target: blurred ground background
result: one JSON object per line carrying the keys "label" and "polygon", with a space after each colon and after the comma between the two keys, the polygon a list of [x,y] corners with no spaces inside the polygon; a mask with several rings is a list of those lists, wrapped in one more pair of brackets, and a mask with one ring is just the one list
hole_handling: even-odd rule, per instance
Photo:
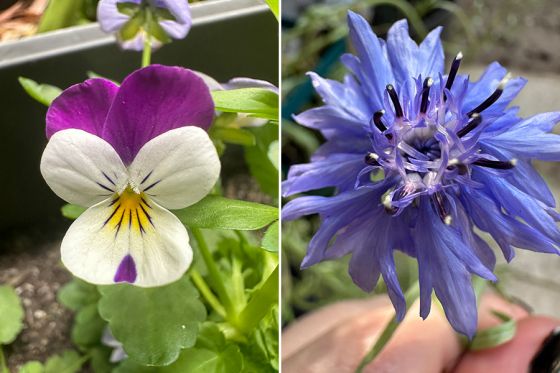
{"label": "blurred ground background", "polygon": [[[476,80],[487,64],[496,60],[509,69],[514,76],[524,76],[530,81],[513,104],[521,106],[521,116],[528,116],[542,112],[560,110],[560,4],[553,0],[517,0],[501,1],[483,0],[383,2],[391,5],[375,6],[376,1],[333,1],[314,3],[310,0],[283,0],[285,16],[283,23],[283,82],[283,117],[283,170],[285,175],[290,164],[306,162],[309,155],[322,139],[290,122],[290,114],[319,103],[302,72],[312,70],[333,78],[341,78],[343,71],[336,61],[339,55],[347,50],[345,13],[348,7],[368,17],[378,35],[384,35],[390,23],[403,17],[403,10],[412,9],[428,31],[439,24],[445,25],[443,36],[448,62],[460,49],[466,57],[460,72],[469,73]],[[298,269],[309,238],[318,225],[316,218],[285,224],[283,236],[283,318],[285,324],[304,313],[323,305],[341,299],[367,296],[353,285],[346,272],[347,266],[345,260],[323,263],[303,272]],[[538,313],[560,316],[560,258],[518,250],[516,258],[508,265],[501,261],[496,269],[500,279],[498,289],[528,305]],[[537,167],[549,184],[558,201],[560,197],[560,164],[538,163]],[[401,281],[405,284],[416,277],[414,264],[407,260],[401,260]],[[412,31],[416,29],[408,16]],[[383,284],[375,291],[383,292]]]}

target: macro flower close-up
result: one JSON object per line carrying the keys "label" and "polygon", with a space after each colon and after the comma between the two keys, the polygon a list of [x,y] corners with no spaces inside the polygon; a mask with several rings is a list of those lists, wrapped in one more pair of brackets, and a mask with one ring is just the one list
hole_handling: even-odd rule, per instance
{"label": "macro flower close-up", "polygon": [[139,51],[145,49],[145,43],[149,42],[152,48],[156,48],[162,44],[167,43],[174,39],[180,39],[185,38],[189,31],[192,23],[189,5],[186,0],[100,0],[97,10],[97,16],[101,29],[107,33],[115,33],[122,47],[128,49]]}
{"label": "macro flower close-up", "polygon": [[196,74],[184,68],[153,65],[133,72],[125,79],[120,87],[106,79],[91,79],[68,88],[53,103],[48,111],[46,132],[49,140],[41,161],[41,171],[46,181],[56,194],[67,202],[88,208],[71,226],[63,239],[61,247],[63,264],[76,276],[95,284],[126,282],[145,287],[164,285],[180,278],[190,265],[193,255],[186,228],[168,209],[181,209],[196,203],[210,192],[219,177],[220,162],[215,148],[206,131],[213,121],[214,107],[208,88]]}
{"label": "macro flower close-up", "polygon": [[410,38],[406,20],[398,21],[389,29],[386,42],[374,34],[369,23],[359,15],[349,11],[348,20],[351,41],[357,55],[344,54],[340,60],[348,71],[342,82],[326,79],[309,72],[314,88],[325,104],[295,115],[294,120],[303,126],[318,130],[326,141],[313,155],[310,163],[291,166],[282,189],[285,197],[329,187],[335,187],[335,196],[300,196],[288,202],[281,213],[284,220],[293,220],[305,215],[320,214],[320,227],[310,242],[302,267],[306,268],[323,261],[351,254],[349,273],[355,283],[366,291],[372,291],[382,276],[399,320],[403,319],[406,312],[405,298],[397,277],[394,258],[395,251],[401,251],[417,260],[420,291],[420,315],[425,319],[430,312],[433,290],[441,303],[447,318],[455,330],[472,338],[477,328],[477,303],[471,280],[476,276],[492,281],[497,281],[494,271],[496,258],[488,243],[480,236],[480,232],[487,232],[500,247],[506,260],[513,260],[516,248],[559,255],[560,232],[556,226],[559,216],[554,209],[555,201],[547,185],[531,164],[531,160],[560,161],[560,137],[550,133],[560,118],[558,111],[525,118],[518,117],[518,108],[508,106],[527,82],[523,78],[511,77],[503,66],[495,62],[489,65],[478,81],[474,82],[460,72],[461,52],[447,68],[440,36],[441,27],[435,28],[419,46]]}

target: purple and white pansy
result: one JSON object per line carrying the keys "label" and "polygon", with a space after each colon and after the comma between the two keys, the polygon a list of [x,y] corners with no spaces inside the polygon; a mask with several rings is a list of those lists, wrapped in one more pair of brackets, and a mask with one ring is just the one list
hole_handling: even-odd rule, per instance
{"label": "purple and white pansy", "polygon": [[184,39],[190,30],[192,23],[189,5],[187,0],[100,0],[97,10],[97,18],[102,30],[107,33],[115,33],[123,49],[143,51],[145,39],[149,38],[152,48],[157,48],[163,43],[169,42],[170,38],[177,39]]}
{"label": "purple and white pansy", "polygon": [[211,125],[214,115],[214,106],[209,90],[203,80],[191,71],[183,68],[154,65],[133,72],[125,79],[120,87],[106,79],[91,79],[68,88],[52,104],[48,111],[46,131],[49,142],[41,159],[41,171],[47,183],[58,196],[70,203],[86,207],[86,211],[71,225],[62,242],[61,248],[63,264],[76,276],[94,284],[108,284],[126,282],[143,287],[161,286],[179,279],[190,266],[193,254],[185,226],[167,209],[181,209],[196,203],[209,193],[219,177],[220,163],[216,150],[206,131]]}

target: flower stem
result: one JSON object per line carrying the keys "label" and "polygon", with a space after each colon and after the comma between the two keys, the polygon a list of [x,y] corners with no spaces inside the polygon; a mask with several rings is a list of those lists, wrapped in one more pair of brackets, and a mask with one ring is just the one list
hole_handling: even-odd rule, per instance
{"label": "flower stem", "polygon": [[2,348],[2,346],[0,343],[0,373],[10,373],[10,372],[6,364],[6,362]]}
{"label": "flower stem", "polygon": [[142,56],[142,67],[145,67],[150,65],[151,61],[151,54],[152,50],[151,35],[147,34],[145,39],[144,42],[144,46]]}
{"label": "flower stem", "polygon": [[207,245],[201,230],[197,228],[191,228],[192,233],[198,244],[198,247],[208,270],[208,274],[212,285],[218,296],[224,306],[226,314],[230,314],[233,309],[233,305],[229,296],[222,277]]}
{"label": "flower stem", "polygon": [[[389,322],[376,342],[372,348],[361,361],[355,372],[357,373],[361,373],[365,367],[379,355],[379,354],[391,339],[399,324],[396,318],[396,313]],[[411,306],[414,301],[418,298],[419,294],[419,283],[417,282],[406,291],[405,296],[405,300],[407,309]]]}
{"label": "flower stem", "polygon": [[211,290],[206,283],[200,273],[195,269],[191,269],[190,274],[192,279],[195,284],[200,292],[215,312],[225,319],[226,315],[225,311],[222,305],[219,301],[214,295]]}

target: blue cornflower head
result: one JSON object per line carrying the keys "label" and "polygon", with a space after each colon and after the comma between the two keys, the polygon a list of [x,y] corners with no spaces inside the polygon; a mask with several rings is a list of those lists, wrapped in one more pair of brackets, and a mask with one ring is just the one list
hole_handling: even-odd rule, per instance
{"label": "blue cornflower head", "polygon": [[97,10],[97,18],[101,28],[104,32],[116,34],[123,49],[142,50],[146,39],[150,40],[152,47],[156,48],[172,39],[182,39],[188,34],[192,23],[189,5],[187,0],[100,0]]}
{"label": "blue cornflower head", "polygon": [[405,299],[397,278],[393,254],[397,249],[418,259],[420,294],[420,315],[425,318],[430,313],[432,289],[439,299],[451,324],[457,331],[470,337],[474,335],[477,323],[476,299],[471,283],[472,274],[494,281],[495,257],[490,247],[474,229],[490,233],[509,262],[514,256],[514,247],[549,253],[559,253],[560,232],[555,223],[560,218],[554,209],[555,201],[545,182],[530,164],[532,159],[560,161],[560,136],[549,133],[560,118],[560,113],[545,113],[524,119],[517,116],[517,108],[507,108],[526,82],[523,78],[511,78],[499,63],[492,63],[477,82],[470,82],[468,77],[458,73],[462,57],[460,52],[453,61],[448,73],[444,75],[444,53],[439,36],[442,28],[435,28],[419,46],[409,36],[406,20],[399,21],[389,30],[386,42],[377,38],[366,21],[359,15],[349,12],[350,37],[357,53],[343,55],[341,61],[349,71],[342,82],[325,79],[309,72],[314,87],[326,104],[295,116],[295,120],[304,126],[319,130],[327,141],[313,156],[310,163],[292,166],[282,188],[285,196],[326,187],[336,187],[334,197],[304,196],[290,201],[283,210],[283,218],[288,220],[311,214],[319,214],[323,221],[310,243],[302,268],[351,253],[349,272],[354,282],[366,291],[372,291],[381,275],[400,320],[404,317],[406,309]]}

